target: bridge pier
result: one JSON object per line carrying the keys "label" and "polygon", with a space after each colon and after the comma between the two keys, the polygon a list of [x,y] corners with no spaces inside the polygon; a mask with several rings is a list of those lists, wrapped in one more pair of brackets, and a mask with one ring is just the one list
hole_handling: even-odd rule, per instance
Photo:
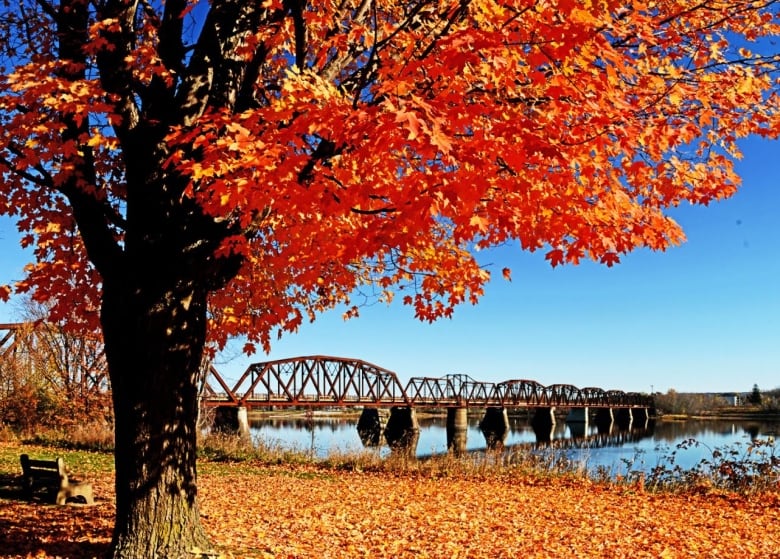
{"label": "bridge pier", "polygon": [[502,450],[509,431],[509,422],[506,408],[500,407],[488,407],[485,411],[485,415],[480,424],[480,429],[485,437],[486,445],[489,450]]}
{"label": "bridge pier", "polygon": [[250,428],[249,425],[247,408],[243,406],[219,406],[215,409],[214,428],[218,431],[237,434],[242,438],[247,440],[251,440]]}
{"label": "bridge pier", "polygon": [[391,408],[390,413],[385,429],[385,439],[392,450],[401,452],[413,457],[416,453],[416,449],[420,430],[414,407],[400,407],[396,406]]}
{"label": "bridge pier", "polygon": [[464,454],[467,448],[467,435],[468,425],[467,408],[463,407],[447,408],[446,432],[447,436],[447,448],[457,456]]}
{"label": "bridge pier", "polygon": [[357,423],[357,429],[361,440],[364,446],[371,447],[379,446],[387,424],[389,413],[386,409],[372,408],[364,408]]}
{"label": "bridge pier", "polygon": [[536,409],[533,417],[531,420],[531,424],[535,434],[537,442],[540,443],[551,442],[556,421],[554,415],[555,407],[541,407]]}

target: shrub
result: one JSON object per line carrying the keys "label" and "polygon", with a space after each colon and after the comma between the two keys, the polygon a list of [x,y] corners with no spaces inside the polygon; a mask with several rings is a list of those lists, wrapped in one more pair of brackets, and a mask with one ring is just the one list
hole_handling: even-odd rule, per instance
{"label": "shrub", "polygon": [[[776,489],[780,481],[780,458],[776,454],[774,439],[754,440],[746,444],[738,443],[722,449],[712,449],[694,439],[688,439],[678,444],[666,461],[653,468],[646,478],[645,485],[651,490],[710,489],[724,489],[747,494],[757,493],[769,489]],[[694,467],[686,469],[675,464],[676,451],[698,446],[703,446],[710,451],[711,457],[703,459]]]}

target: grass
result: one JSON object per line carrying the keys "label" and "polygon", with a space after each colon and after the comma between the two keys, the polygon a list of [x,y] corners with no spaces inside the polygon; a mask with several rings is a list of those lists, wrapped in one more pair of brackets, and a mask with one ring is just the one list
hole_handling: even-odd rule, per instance
{"label": "grass", "polygon": [[113,454],[103,451],[71,450],[28,442],[6,443],[0,445],[0,472],[8,473],[15,472],[21,473],[20,464],[20,454],[25,453],[34,459],[51,459],[59,456],[63,457],[69,471],[80,476],[86,476],[97,473],[101,474],[114,473],[114,463]]}

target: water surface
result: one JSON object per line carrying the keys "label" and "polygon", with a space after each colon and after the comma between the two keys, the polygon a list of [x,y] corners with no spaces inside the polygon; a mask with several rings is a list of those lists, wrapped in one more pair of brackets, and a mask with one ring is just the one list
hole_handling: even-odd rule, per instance
{"label": "water surface", "polygon": [[[614,427],[607,433],[590,424],[583,434],[583,424],[569,424],[559,419],[549,435],[549,442],[539,438],[527,417],[510,415],[508,432],[504,444],[509,452],[527,452],[554,447],[591,468],[601,467],[616,475],[632,470],[649,470],[660,465],[689,469],[703,460],[712,459],[713,451],[730,452],[736,456],[746,455],[753,440],[771,441],[780,431],[780,422],[744,420],[649,421],[628,431],[620,431]],[[300,451],[322,458],[335,453],[374,452],[386,457],[391,451],[386,445],[375,447],[364,447],[357,430],[357,416],[300,415],[281,412],[277,417],[250,418],[253,439],[273,447]],[[421,458],[447,452],[446,418],[442,416],[428,417],[419,417],[420,431],[415,454]],[[480,414],[469,414],[466,450],[472,452],[485,451],[485,437],[479,428]]]}

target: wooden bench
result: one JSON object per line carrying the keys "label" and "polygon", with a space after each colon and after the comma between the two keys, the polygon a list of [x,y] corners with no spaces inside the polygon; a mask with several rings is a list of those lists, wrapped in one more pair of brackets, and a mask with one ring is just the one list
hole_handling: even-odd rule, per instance
{"label": "wooden bench", "polygon": [[68,477],[63,458],[59,457],[53,460],[30,459],[27,454],[23,454],[20,458],[23,475],[23,489],[27,500],[33,500],[36,490],[45,489],[50,499],[55,496],[52,500],[59,505],[63,505],[69,502],[80,502],[84,504],[94,504],[92,484],[67,479]]}

